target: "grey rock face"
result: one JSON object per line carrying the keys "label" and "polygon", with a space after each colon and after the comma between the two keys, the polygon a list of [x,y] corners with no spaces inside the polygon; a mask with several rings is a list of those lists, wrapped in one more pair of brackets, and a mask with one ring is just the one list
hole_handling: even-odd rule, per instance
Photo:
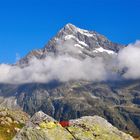
{"label": "grey rock face", "polygon": [[40,111],[35,114],[27,124],[13,139],[14,140],[74,140],[74,137],[65,129],[56,121],[54,119]]}
{"label": "grey rock face", "polygon": [[14,140],[59,140],[112,140],[110,139],[117,140],[134,140],[131,136],[120,131],[116,128],[114,127],[104,119],[98,116],[92,116],[94,117],[89,116],[83,117],[79,119],[75,120],[71,120],[69,126],[68,126],[65,128],[62,127],[58,122],[54,120],[50,117],[46,115],[42,112],[39,112],[34,115],[29,122],[13,139]]}
{"label": "grey rock face", "polygon": [[[52,84],[53,86],[46,84],[29,84],[17,86],[17,88],[10,86],[10,92],[11,94],[14,90],[18,91],[15,97],[17,99],[17,103],[23,110],[31,115],[40,110],[51,116],[59,121],[64,120],[68,120],[78,118],[82,116],[92,115],[98,115],[108,120],[112,124],[121,130],[128,132],[130,132],[136,136],[140,134],[140,115],[139,102],[136,102],[136,99],[139,99],[140,95],[139,91],[140,87],[139,81],[132,82],[125,81],[117,83],[118,82],[112,83],[96,83],[81,81],[76,82],[62,83],[56,84]],[[4,90],[7,85],[3,85],[2,90],[6,95],[12,96]],[[0,95],[1,97],[5,95]]]}

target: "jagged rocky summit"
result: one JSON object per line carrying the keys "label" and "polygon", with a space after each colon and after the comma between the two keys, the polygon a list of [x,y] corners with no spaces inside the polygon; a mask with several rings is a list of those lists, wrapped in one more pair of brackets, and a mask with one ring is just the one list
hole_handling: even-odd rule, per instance
{"label": "jagged rocky summit", "polygon": [[[92,57],[101,56],[101,57],[106,56],[106,57],[112,55],[110,56],[115,56],[118,52],[121,49],[126,46],[120,44],[114,43],[109,40],[104,36],[100,34],[95,31],[90,31],[82,29],[79,28],[72,24],[68,24],[58,32],[55,37],[50,40],[45,46],[44,48],[36,50],[31,51],[31,52],[17,63],[20,65],[26,65],[30,60],[32,58],[42,59],[48,56],[50,52],[56,55],[64,53],[67,53],[73,56],[77,55],[80,57],[84,58],[88,56],[88,57]],[[59,45],[64,46],[68,46],[67,43],[71,44],[71,46],[73,46],[78,49],[77,50],[76,55],[72,50],[72,48],[69,52],[66,47],[63,50],[59,48]]]}

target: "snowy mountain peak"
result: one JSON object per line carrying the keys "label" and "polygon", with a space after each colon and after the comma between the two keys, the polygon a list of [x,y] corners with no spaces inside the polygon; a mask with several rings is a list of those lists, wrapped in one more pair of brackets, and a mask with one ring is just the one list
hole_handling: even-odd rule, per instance
{"label": "snowy mountain peak", "polygon": [[68,28],[74,28],[72,29],[77,28],[76,26],[70,23],[67,24],[63,27]]}
{"label": "snowy mountain peak", "polygon": [[62,30],[64,29],[66,31],[67,30],[72,31],[75,35],[77,33],[82,34],[86,36],[92,37],[92,36],[96,34],[92,31],[93,32],[83,29],[82,29],[78,27],[77,27],[74,25],[70,23],[69,23],[67,24],[66,24]]}
{"label": "snowy mountain peak", "polygon": [[[35,50],[31,52],[25,57],[22,59],[21,59],[19,63],[28,63],[28,62],[32,57],[36,57],[37,59],[41,59],[45,58],[48,54],[49,53],[53,53],[56,55],[68,53],[72,56],[79,57],[80,54],[80,57],[84,58],[88,56],[93,58],[97,56],[99,56],[103,57],[107,55],[113,55],[115,54],[124,46],[116,43],[114,43],[109,40],[104,36],[94,31],[90,31],[82,29],[81,29],[70,23],[68,23],[57,33],[55,37],[50,40],[45,46],[45,47],[39,50]],[[76,47],[76,52],[75,50],[74,54],[72,50],[75,49]],[[59,48],[62,47],[61,49]],[[68,50],[70,51],[65,51]]]}

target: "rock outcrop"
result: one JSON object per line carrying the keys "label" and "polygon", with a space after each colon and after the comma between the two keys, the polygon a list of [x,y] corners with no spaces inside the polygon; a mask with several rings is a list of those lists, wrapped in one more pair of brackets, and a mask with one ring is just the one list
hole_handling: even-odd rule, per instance
{"label": "rock outcrop", "polygon": [[19,132],[28,120],[29,118],[29,116],[25,113],[19,110],[11,110],[3,108],[0,108],[0,140],[10,140],[15,136],[17,132]]}
{"label": "rock outcrop", "polygon": [[69,122],[69,126],[65,127],[65,128],[60,125],[59,122],[55,121],[54,119],[40,111],[41,112],[37,112],[30,120],[27,124],[13,139],[14,140],[134,140],[131,136],[120,131],[116,128],[114,127],[104,119],[98,116],[88,116],[80,118],[81,119],[71,120]]}
{"label": "rock outcrop", "polygon": [[40,111],[41,112],[37,112],[31,119],[23,129],[17,134],[13,140],[74,140],[74,137],[64,128],[56,121],[52,118]]}

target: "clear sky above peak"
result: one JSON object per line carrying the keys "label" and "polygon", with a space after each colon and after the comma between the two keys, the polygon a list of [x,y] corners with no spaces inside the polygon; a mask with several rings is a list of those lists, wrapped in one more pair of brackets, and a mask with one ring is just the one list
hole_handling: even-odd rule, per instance
{"label": "clear sky above peak", "polygon": [[91,30],[95,30],[109,38],[111,40],[118,43],[127,44],[133,42],[138,39],[140,39],[140,9],[139,11],[140,4],[140,0],[71,0],[69,1],[63,0],[6,0],[0,0],[0,63],[13,63],[16,61],[16,57],[22,57],[32,50],[38,48],[42,48],[46,44],[48,40],[52,37],[64,26],[68,23],[71,23],[83,29]]}

